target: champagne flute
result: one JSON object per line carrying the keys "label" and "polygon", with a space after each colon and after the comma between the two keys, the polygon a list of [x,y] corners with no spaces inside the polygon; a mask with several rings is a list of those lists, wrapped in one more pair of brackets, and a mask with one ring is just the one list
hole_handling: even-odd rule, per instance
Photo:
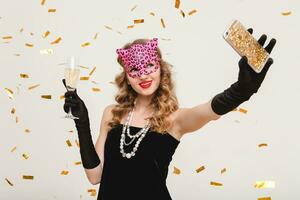
{"label": "champagne flute", "polygon": [[[80,71],[79,67],[78,58],[74,56],[70,56],[69,58],[68,56],[67,62],[65,66],[64,74],[65,78],[67,91],[75,91],[77,84],[79,80]],[[74,119],[80,119],[77,117],[72,115],[71,108],[70,106],[68,112],[65,116],[65,118]]]}

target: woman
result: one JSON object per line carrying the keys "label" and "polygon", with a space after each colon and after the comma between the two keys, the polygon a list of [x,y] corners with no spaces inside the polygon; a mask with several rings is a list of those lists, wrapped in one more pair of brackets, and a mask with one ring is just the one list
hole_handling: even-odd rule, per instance
{"label": "woman", "polygon": [[[198,105],[192,108],[179,108],[176,96],[173,90],[173,83],[171,77],[171,66],[162,59],[161,52],[157,46],[159,41],[155,38],[151,40],[140,39],[126,45],[121,49],[117,49],[118,61],[124,71],[114,78],[119,90],[115,98],[117,104],[108,105],[104,110],[101,122],[99,136],[94,147],[91,135],[87,108],[76,92],[66,92],[64,108],[66,113],[71,106],[73,115],[79,117],[75,122],[79,138],[82,163],[89,181],[94,185],[100,183],[98,199],[105,200],[129,199],[133,200],[138,199],[146,200],[151,199],[167,200],[171,199],[166,184],[169,164],[182,136],[188,133],[196,131],[212,120],[216,120],[249,99],[253,94],[257,92],[269,68],[274,61],[270,58],[267,62],[262,72],[257,75],[247,63],[247,58],[243,56],[239,62],[239,73],[238,80],[222,93],[218,94],[206,103]],[[273,38],[265,48],[270,54],[276,42]],[[262,35],[258,41],[263,47],[267,38],[266,35]],[[252,29],[248,30],[252,34]]]}

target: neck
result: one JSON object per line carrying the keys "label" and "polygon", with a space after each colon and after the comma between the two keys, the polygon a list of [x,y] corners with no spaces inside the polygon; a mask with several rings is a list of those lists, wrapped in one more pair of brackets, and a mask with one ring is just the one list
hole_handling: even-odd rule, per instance
{"label": "neck", "polygon": [[143,113],[147,111],[147,110],[151,110],[153,109],[151,103],[151,101],[152,97],[144,96],[139,96],[136,98],[135,107],[135,111],[137,112],[141,112]]}

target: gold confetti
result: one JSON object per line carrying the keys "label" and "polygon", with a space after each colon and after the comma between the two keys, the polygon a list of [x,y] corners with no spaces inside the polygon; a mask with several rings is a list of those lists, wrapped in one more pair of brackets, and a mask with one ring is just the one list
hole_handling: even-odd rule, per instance
{"label": "gold confetti", "polygon": [[39,84],[38,84],[28,87],[28,90],[31,90],[41,85]]}
{"label": "gold confetti", "polygon": [[61,175],[67,175],[69,172],[70,171],[64,170],[62,172],[61,170]]}
{"label": "gold confetti", "polygon": [[80,80],[89,80],[89,77],[80,77]]}
{"label": "gold confetti", "polygon": [[11,113],[12,114],[16,113],[15,112],[15,108],[12,108]]}
{"label": "gold confetti", "polygon": [[80,67],[85,69],[89,69],[90,68],[80,65]]}
{"label": "gold confetti", "polygon": [[223,184],[218,182],[214,182],[212,181],[211,180],[210,185],[217,186],[223,186]]}
{"label": "gold confetti", "polygon": [[292,15],[290,14],[293,12],[289,11],[287,12],[282,12],[281,14],[284,16]]}
{"label": "gold confetti", "polygon": [[24,153],[24,154],[21,155],[27,160],[29,157],[28,155]]}
{"label": "gold confetti", "polygon": [[47,99],[51,99],[51,95],[41,95],[41,98]]}
{"label": "gold confetti", "polygon": [[202,166],[197,169],[196,170],[197,174],[198,173],[204,170],[205,168],[206,167]]}
{"label": "gold confetti", "polygon": [[90,45],[90,42],[86,42],[82,44],[81,43],[81,47],[85,47]]}
{"label": "gold confetti", "polygon": [[48,9],[48,12],[56,12],[56,9]]}
{"label": "gold confetti", "polygon": [[92,193],[89,195],[91,196],[96,196],[97,192],[96,194],[96,189],[88,189],[88,192]]}
{"label": "gold confetti", "polygon": [[13,183],[6,178],[5,179],[10,186],[13,186]]}
{"label": "gold confetti", "polygon": [[134,19],[134,24],[143,23],[144,23],[144,19],[136,19],[135,21]]}
{"label": "gold confetti", "polygon": [[13,54],[16,56],[20,56],[22,54]]}
{"label": "gold confetti", "polygon": [[50,31],[47,31],[45,32],[43,37],[46,38],[50,33]]}
{"label": "gold confetti", "polygon": [[271,197],[260,197],[262,198],[258,198],[258,200],[271,200]]}
{"label": "gold confetti", "polygon": [[134,25],[129,25],[131,26],[127,26],[127,29],[134,28]]}
{"label": "gold confetti", "polygon": [[73,146],[72,145],[70,141],[71,140],[67,140],[66,142],[69,147]]}
{"label": "gold confetti", "polygon": [[273,181],[256,181],[254,187],[258,189],[267,188],[275,188],[275,182]]}
{"label": "gold confetti", "polygon": [[61,94],[60,99],[64,99],[65,98],[63,94],[62,96]]}
{"label": "gold confetti", "polygon": [[226,168],[224,168],[221,170],[221,174],[225,173],[226,172]]}
{"label": "gold confetti", "polygon": [[94,40],[96,40],[98,36],[98,33],[96,33],[94,37]]}
{"label": "gold confetti", "polygon": [[30,133],[30,130],[29,129],[25,129],[25,133]]}
{"label": "gold confetti", "polygon": [[20,74],[20,77],[23,78],[29,78],[28,74]]}
{"label": "gold confetti", "polygon": [[12,39],[12,36],[3,36],[5,37],[1,37],[4,39]]}
{"label": "gold confetti", "polygon": [[31,32],[30,35],[33,36],[35,34]]}
{"label": "gold confetti", "polygon": [[11,151],[12,152],[14,152],[15,151],[17,147],[16,146],[12,148]]}
{"label": "gold confetti", "polygon": [[16,117],[16,123],[20,122],[19,121],[19,119],[17,115]]}
{"label": "gold confetti", "polygon": [[165,24],[163,18],[160,19],[160,20],[163,27],[164,28],[165,28]]}
{"label": "gold confetti", "polygon": [[98,88],[92,88],[92,91],[96,92],[100,92],[100,89]]}
{"label": "gold confetti", "polygon": [[80,148],[80,145],[77,139],[75,139],[75,142],[78,148]]}
{"label": "gold confetti", "polygon": [[131,11],[133,11],[137,6],[136,4],[132,9],[131,7]]}
{"label": "gold confetti", "polygon": [[197,10],[195,9],[191,11],[187,14],[190,15],[191,15],[197,12]]}
{"label": "gold confetti", "polygon": [[241,109],[240,107],[238,111],[243,113],[246,114],[247,112],[247,110],[242,108]]}
{"label": "gold confetti", "polygon": [[28,47],[33,47],[35,45],[28,43],[24,44]]}
{"label": "gold confetti", "polygon": [[95,66],[89,74],[89,76],[93,76],[92,75],[96,69],[96,68]]}
{"label": "gold confetti", "polygon": [[13,91],[11,89],[7,88],[4,89],[6,90],[8,95],[10,99],[13,99]]}
{"label": "gold confetti", "polygon": [[60,37],[55,40],[56,41],[51,42],[51,44],[57,44],[63,39]]}
{"label": "gold confetti", "polygon": [[176,174],[180,174],[181,173],[180,169],[179,169],[174,166],[174,168],[173,173]]}
{"label": "gold confetti", "polygon": [[23,32],[25,30],[22,28],[21,27],[20,32]]}
{"label": "gold confetti", "polygon": [[185,12],[184,14],[183,10],[180,10],[181,15],[184,17],[185,17]]}
{"label": "gold confetti", "polygon": [[104,25],[104,27],[110,30],[112,30],[112,28],[108,26]]}
{"label": "gold confetti", "polygon": [[262,143],[257,146],[259,147],[267,147],[269,145],[265,143]]}
{"label": "gold confetti", "polygon": [[154,16],[156,15],[152,12],[148,13],[153,16]]}
{"label": "gold confetti", "polygon": [[49,54],[47,55],[52,54],[54,53],[53,49],[42,49],[41,51],[40,49],[40,54],[44,55],[42,54]]}
{"label": "gold confetti", "polygon": [[81,165],[83,163],[80,161],[76,162],[75,161],[74,165]]}
{"label": "gold confetti", "polygon": [[41,5],[44,5],[46,0],[41,0]]}
{"label": "gold confetti", "polygon": [[180,0],[176,0],[175,3],[175,8],[179,8],[180,4]]}
{"label": "gold confetti", "polygon": [[28,180],[33,180],[34,178],[34,176],[28,175],[23,175],[23,179]]}

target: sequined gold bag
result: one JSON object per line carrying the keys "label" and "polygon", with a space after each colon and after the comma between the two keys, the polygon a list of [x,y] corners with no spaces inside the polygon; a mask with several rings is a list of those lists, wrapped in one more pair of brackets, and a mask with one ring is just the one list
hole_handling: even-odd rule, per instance
{"label": "sequined gold bag", "polygon": [[234,20],[232,24],[231,24],[229,28],[227,28],[223,35],[223,37],[235,50],[240,56],[246,56],[248,60],[248,63],[252,68],[255,72],[260,73],[267,61],[269,57],[269,54],[248,31],[238,20]]}

